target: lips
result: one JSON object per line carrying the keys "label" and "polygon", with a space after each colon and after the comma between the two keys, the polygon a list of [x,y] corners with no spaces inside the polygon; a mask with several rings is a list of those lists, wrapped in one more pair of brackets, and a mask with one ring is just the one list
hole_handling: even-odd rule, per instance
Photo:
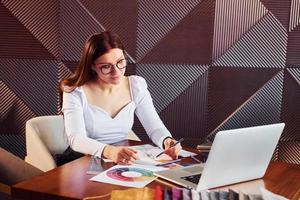
{"label": "lips", "polygon": [[120,76],[116,77],[111,77],[111,79],[116,80],[120,79]]}
{"label": "lips", "polygon": [[110,78],[116,79],[121,77],[119,76],[114,76],[116,77],[112,77]]}

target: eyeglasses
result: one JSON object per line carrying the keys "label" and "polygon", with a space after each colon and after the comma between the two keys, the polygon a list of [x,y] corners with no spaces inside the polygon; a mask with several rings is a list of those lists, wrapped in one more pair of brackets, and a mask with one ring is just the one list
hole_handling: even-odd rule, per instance
{"label": "eyeglasses", "polygon": [[99,70],[100,68],[101,73],[105,74],[106,75],[112,72],[115,65],[119,70],[120,70],[125,68],[127,64],[127,60],[125,58],[120,60],[115,64],[105,63],[106,64],[102,63],[96,64],[96,66]]}

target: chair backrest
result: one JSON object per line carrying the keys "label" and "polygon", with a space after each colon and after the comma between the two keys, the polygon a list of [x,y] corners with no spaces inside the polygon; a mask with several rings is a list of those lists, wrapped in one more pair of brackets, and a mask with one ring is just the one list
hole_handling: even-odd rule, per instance
{"label": "chair backrest", "polygon": [[[27,155],[25,158],[26,162],[30,163],[32,165],[43,171],[48,171],[56,167],[56,162],[53,155],[62,153],[66,150],[68,146],[67,137],[64,131],[64,120],[62,115],[58,116],[46,116],[36,117],[31,119],[27,121],[26,126],[26,147]],[[131,131],[128,136],[130,140],[135,140],[139,141],[139,138]]]}
{"label": "chair backrest", "polygon": [[26,132],[29,131],[34,131],[35,133],[48,149],[51,154],[55,154],[62,153],[68,146],[68,144],[66,136],[64,132],[64,123],[63,116],[61,115],[57,115],[55,116],[42,116],[30,119],[26,124]]}
{"label": "chair backrest", "polygon": [[[42,116],[33,118],[27,121],[26,126],[26,132],[34,131],[35,133],[48,149],[51,154],[55,154],[62,153],[68,146],[67,138],[65,133],[64,132],[64,123],[63,116],[61,115],[54,115],[52,116]],[[141,141],[137,135],[132,131],[129,131],[127,139],[137,141]]]}

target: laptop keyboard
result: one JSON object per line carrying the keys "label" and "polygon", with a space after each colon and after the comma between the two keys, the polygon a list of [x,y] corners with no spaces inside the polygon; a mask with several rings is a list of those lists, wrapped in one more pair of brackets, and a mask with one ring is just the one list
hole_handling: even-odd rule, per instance
{"label": "laptop keyboard", "polygon": [[194,174],[196,175],[192,175],[183,177],[180,177],[185,180],[193,183],[198,184],[199,180],[200,180],[201,174]]}

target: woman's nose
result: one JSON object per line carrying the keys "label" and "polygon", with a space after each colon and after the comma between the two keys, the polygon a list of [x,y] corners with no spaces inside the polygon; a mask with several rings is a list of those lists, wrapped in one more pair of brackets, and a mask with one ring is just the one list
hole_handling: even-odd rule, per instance
{"label": "woman's nose", "polygon": [[111,70],[111,73],[114,74],[116,74],[120,72],[121,70],[115,65],[114,64]]}

